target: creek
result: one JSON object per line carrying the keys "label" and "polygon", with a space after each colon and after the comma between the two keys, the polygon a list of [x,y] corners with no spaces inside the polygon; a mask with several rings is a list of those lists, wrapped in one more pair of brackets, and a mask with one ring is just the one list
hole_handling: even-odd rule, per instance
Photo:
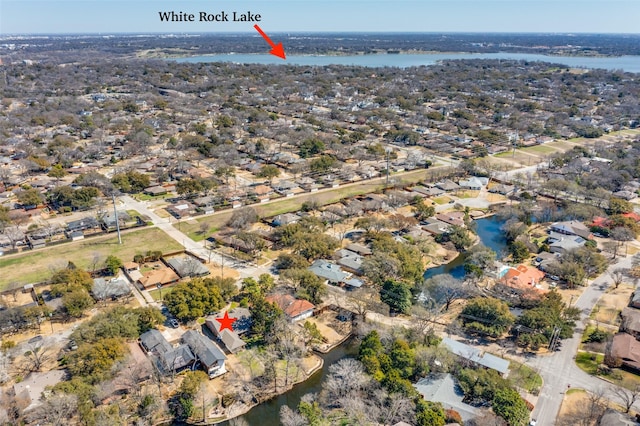
{"label": "creek", "polygon": [[[358,348],[353,339],[348,339],[328,353],[319,355],[324,361],[322,368],[305,381],[296,385],[290,390],[267,401],[253,408],[241,417],[251,426],[263,426],[279,425],[279,414],[281,406],[286,405],[294,409],[297,407],[302,397],[308,393],[316,393],[320,391],[324,380],[328,373],[329,366],[341,359],[356,356]],[[225,422],[221,425],[228,426],[229,422]]]}

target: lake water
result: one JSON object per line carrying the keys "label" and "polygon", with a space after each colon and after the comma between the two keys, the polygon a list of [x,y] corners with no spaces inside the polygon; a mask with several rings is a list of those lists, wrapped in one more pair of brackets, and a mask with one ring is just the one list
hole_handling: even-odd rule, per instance
{"label": "lake water", "polygon": [[341,56],[323,55],[287,55],[286,62],[270,54],[232,54],[223,54],[177,58],[176,62],[230,62],[244,64],[270,64],[315,66],[338,65],[350,65],[370,67],[395,67],[404,68],[414,66],[429,66],[444,60],[467,59],[487,59],[535,61],[556,63],[578,68],[598,68],[610,70],[620,69],[629,72],[640,73],[640,56],[600,57],[579,57],[549,56],[537,54],[503,53],[444,53],[422,54],[381,54]]}
{"label": "lake water", "polygon": [[[506,251],[507,245],[500,227],[505,223],[494,215],[474,221],[476,227],[476,231],[482,243],[496,252],[500,258],[500,253]],[[428,278],[444,273],[448,273],[457,278],[463,278],[465,274],[464,267],[465,255],[460,255],[450,262],[436,267],[427,269],[423,277]]]}

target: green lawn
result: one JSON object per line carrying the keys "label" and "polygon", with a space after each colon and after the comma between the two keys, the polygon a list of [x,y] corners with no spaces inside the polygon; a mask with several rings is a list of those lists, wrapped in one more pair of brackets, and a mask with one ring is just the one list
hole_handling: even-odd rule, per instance
{"label": "green lawn", "polygon": [[438,204],[440,205],[450,203],[448,202],[452,199],[446,196],[442,196],[433,199],[434,203]]}
{"label": "green lawn", "polygon": [[600,354],[594,354],[587,352],[579,351],[576,356],[575,360],[579,368],[591,375],[596,375],[598,370],[598,366],[602,363],[604,359],[604,355]]}
{"label": "green lawn", "polygon": [[127,210],[126,212],[132,219],[135,218],[140,217],[141,215],[138,211],[134,210]]}
{"label": "green lawn", "polygon": [[118,244],[117,235],[100,236],[75,242],[66,243],[43,249],[0,258],[0,290],[6,288],[12,283],[26,284],[44,281],[50,277],[53,270],[64,267],[71,261],[80,268],[91,269],[95,258],[99,258],[98,267],[102,266],[107,256],[112,255],[119,257],[123,261],[131,261],[135,254],[158,250],[165,252],[180,250],[182,247],[161,230],[156,228],[147,228],[128,232],[122,233],[122,245]]}
{"label": "green lawn", "polygon": [[611,369],[609,374],[598,374],[598,366],[602,364],[604,359],[604,354],[596,354],[582,351],[578,351],[576,358],[576,364],[584,371],[592,375],[598,375],[615,384],[632,390],[637,389],[640,385],[640,377],[637,375],[619,368],[615,368]]}
{"label": "green lawn", "polygon": [[160,296],[161,293],[162,297],[163,298],[164,298],[170,293],[171,293],[174,287],[172,286],[167,286],[169,287],[164,287],[161,289],[149,290],[149,293],[153,300],[158,301],[162,300]]}
{"label": "green lawn", "polygon": [[510,369],[509,378],[514,385],[526,390],[529,393],[537,394],[543,383],[540,375],[534,370],[526,365],[514,361],[510,361]]}
{"label": "green lawn", "polygon": [[525,152],[528,152],[536,154],[549,154],[558,152],[558,150],[551,148],[553,147],[541,145],[536,145],[538,146],[533,146],[521,149]]}

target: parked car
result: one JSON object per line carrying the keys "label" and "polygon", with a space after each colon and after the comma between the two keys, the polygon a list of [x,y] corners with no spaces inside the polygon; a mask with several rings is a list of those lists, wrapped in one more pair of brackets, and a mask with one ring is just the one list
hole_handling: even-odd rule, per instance
{"label": "parked car", "polygon": [[178,321],[174,318],[173,318],[169,320],[170,325],[174,328],[178,328],[180,325]]}

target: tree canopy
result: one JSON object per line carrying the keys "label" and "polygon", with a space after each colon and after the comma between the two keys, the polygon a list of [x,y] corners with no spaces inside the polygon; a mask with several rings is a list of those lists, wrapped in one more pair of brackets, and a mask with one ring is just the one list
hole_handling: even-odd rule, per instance
{"label": "tree canopy", "polygon": [[485,334],[492,337],[496,338],[501,336],[510,329],[515,320],[514,315],[510,313],[508,305],[504,302],[498,299],[492,298],[476,297],[468,302],[465,306],[460,315],[464,328],[471,333]]}

